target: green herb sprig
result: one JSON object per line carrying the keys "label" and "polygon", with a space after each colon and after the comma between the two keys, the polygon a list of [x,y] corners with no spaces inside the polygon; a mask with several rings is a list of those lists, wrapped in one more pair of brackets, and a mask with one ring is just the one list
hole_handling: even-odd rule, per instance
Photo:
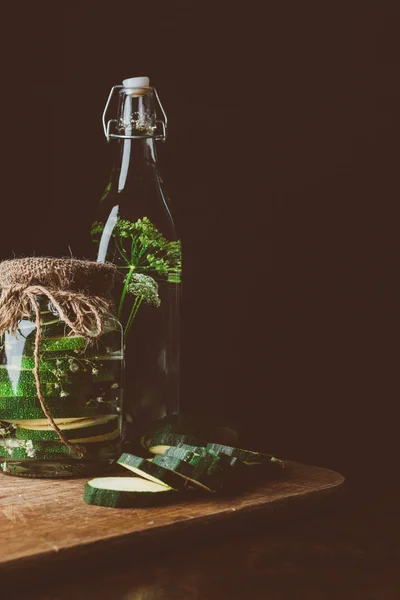
{"label": "green herb sprig", "polygon": [[[134,222],[118,217],[111,234],[114,241],[116,254],[115,262],[119,270],[127,271],[124,277],[124,284],[118,308],[118,317],[120,318],[128,295],[134,296],[134,300],[124,328],[124,333],[126,336],[131,327],[142,302],[159,308],[161,302],[158,293],[158,284],[154,277],[164,277],[170,282],[179,283],[182,265],[181,241],[168,241],[151,222],[146,216]],[[92,240],[98,243],[104,230],[104,224],[100,222],[95,222],[91,230]]]}

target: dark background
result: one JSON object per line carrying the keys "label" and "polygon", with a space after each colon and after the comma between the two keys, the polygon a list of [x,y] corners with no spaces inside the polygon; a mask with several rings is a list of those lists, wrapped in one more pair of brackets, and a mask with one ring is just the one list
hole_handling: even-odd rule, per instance
{"label": "dark background", "polygon": [[87,1],[79,3],[39,3],[14,9],[2,7],[2,180],[0,258],[33,254],[87,256],[87,234],[114,157],[102,134],[101,115],[110,88],[128,76],[148,75],[158,90],[169,118],[170,139],[158,148],[161,168],[185,251],[183,314],[183,409],[222,415],[240,423],[250,443],[285,457],[338,469],[351,478],[373,476],[384,481],[397,478],[398,447],[399,353],[398,300],[399,240],[397,206],[399,198],[399,4],[394,2],[250,2],[230,3],[179,1],[144,3]]}

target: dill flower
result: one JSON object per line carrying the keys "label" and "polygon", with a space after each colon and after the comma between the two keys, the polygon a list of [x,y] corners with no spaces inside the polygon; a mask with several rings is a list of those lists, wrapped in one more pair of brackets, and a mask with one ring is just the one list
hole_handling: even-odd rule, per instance
{"label": "dill flower", "polygon": [[138,273],[134,273],[131,278],[127,287],[127,291],[131,294],[136,296],[142,299],[148,304],[158,307],[160,306],[160,300],[158,292],[158,285],[156,281],[151,277],[143,274]]}

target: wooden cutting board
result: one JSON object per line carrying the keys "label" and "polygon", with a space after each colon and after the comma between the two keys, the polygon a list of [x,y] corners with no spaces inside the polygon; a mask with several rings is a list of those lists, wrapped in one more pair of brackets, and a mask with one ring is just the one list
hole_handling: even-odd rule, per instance
{"label": "wooden cutting board", "polygon": [[338,489],[345,479],[339,474],[323,468],[288,463],[283,475],[279,480],[262,482],[234,497],[222,497],[188,492],[183,501],[166,507],[131,509],[113,509],[87,505],[82,498],[86,479],[50,480],[29,479],[0,475],[0,570],[17,570],[19,575],[24,568],[45,569],[50,565],[84,556],[108,553],[115,554],[124,547],[130,546],[134,555],[135,543],[140,543],[140,554],[147,542],[161,539],[166,535],[175,535],[184,530],[195,531],[198,526],[203,530],[224,521],[237,520],[247,515],[253,518],[262,514],[264,524],[267,518],[274,520],[279,512],[286,513],[297,505],[305,506]]}

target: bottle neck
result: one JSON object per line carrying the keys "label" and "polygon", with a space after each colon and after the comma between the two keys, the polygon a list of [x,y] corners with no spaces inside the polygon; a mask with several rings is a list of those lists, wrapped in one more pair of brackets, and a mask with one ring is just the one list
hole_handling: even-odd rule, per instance
{"label": "bottle neck", "polygon": [[117,123],[118,135],[129,136],[139,136],[135,139],[119,138],[117,144],[117,155],[113,170],[113,182],[119,192],[123,192],[131,182],[136,183],[140,180],[151,178],[157,175],[157,157],[155,145],[154,134],[156,127],[156,116],[154,102],[154,91],[150,88],[145,92],[133,93],[135,90],[121,90]]}
{"label": "bottle neck", "polygon": [[154,138],[147,138],[145,139],[120,139],[117,143],[117,156],[114,165],[112,176],[113,181],[119,192],[123,191],[132,180],[152,178],[156,176],[158,169],[155,142]]}

